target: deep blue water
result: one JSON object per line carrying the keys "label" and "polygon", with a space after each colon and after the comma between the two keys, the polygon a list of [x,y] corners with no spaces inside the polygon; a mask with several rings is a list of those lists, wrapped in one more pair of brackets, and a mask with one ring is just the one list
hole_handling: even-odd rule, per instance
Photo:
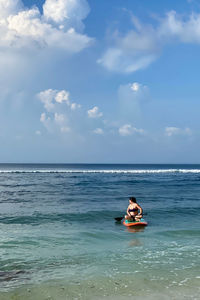
{"label": "deep blue water", "polygon": [[[187,283],[198,281],[198,273],[200,246],[200,165],[118,165],[66,164],[60,165],[44,164],[0,164],[0,280],[1,288],[8,289],[30,283],[42,282],[49,279],[64,279],[71,281],[110,276],[117,277],[124,275],[134,276],[136,271],[145,276],[150,283],[153,278],[162,287],[161,277],[166,279],[166,285],[173,286],[173,282],[184,282],[185,278]],[[143,231],[128,230],[121,224],[115,223],[114,218],[125,215],[129,196],[135,196],[139,204],[143,207],[145,219],[148,223],[148,227]]]}

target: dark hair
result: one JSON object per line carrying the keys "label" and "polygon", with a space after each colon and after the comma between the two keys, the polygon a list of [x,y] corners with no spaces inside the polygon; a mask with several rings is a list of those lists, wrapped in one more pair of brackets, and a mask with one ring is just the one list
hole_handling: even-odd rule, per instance
{"label": "dark hair", "polygon": [[134,203],[138,203],[137,202],[135,197],[130,197],[129,200]]}

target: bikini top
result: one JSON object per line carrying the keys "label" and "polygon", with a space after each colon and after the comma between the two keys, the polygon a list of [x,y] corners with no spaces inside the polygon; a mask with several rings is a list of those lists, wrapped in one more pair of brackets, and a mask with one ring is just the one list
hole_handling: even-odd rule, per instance
{"label": "bikini top", "polygon": [[135,208],[127,210],[130,212],[134,212],[138,211],[138,208]]}

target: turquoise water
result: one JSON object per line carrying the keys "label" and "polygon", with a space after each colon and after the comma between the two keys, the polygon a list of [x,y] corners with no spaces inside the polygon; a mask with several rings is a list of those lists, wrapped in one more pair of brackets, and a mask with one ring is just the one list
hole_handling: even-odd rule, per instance
{"label": "turquoise water", "polygon": [[[199,299],[200,263],[200,165],[11,165],[1,164],[0,170],[0,299],[11,299],[14,294],[16,299],[47,299],[47,295],[53,299],[99,299],[103,298],[114,299],[126,299],[131,296],[153,299],[163,297],[170,299]],[[128,229],[120,223],[115,222],[114,217],[119,217],[125,215],[129,196],[135,196],[144,210],[144,217],[149,226],[144,229]]]}

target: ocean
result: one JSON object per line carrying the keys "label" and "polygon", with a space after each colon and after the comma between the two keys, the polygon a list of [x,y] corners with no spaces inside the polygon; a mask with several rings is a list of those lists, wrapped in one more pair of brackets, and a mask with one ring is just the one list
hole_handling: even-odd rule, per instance
{"label": "ocean", "polygon": [[[107,299],[111,300],[138,299],[200,299],[200,165],[175,165],[71,164],[0,164],[0,300],[8,300],[81,299]],[[115,217],[121,217],[125,215],[130,195],[134,196],[142,207],[144,211],[144,219],[149,223],[145,229],[126,228],[123,224],[115,222]]]}

